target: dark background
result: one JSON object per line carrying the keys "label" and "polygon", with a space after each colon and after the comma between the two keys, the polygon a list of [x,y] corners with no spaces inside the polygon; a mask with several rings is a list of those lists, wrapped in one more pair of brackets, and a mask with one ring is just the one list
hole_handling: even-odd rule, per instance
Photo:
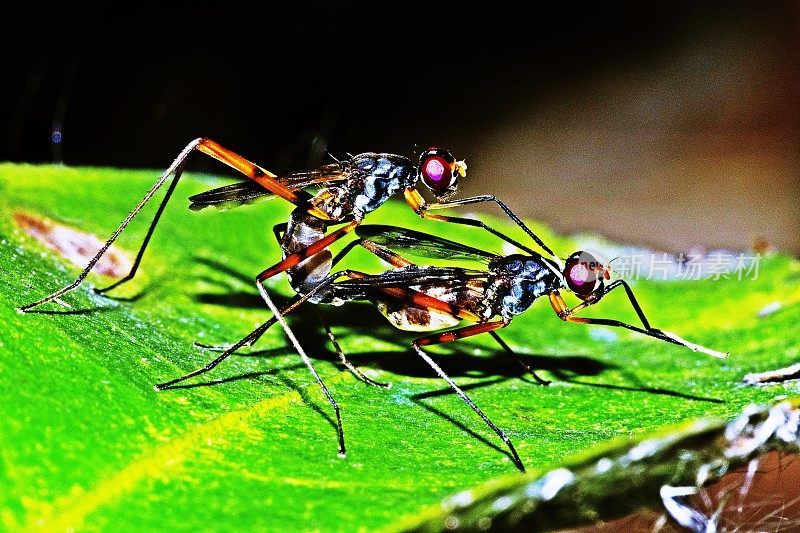
{"label": "dark background", "polygon": [[[334,154],[387,151],[411,155],[415,146],[443,145],[470,165],[459,196],[494,191],[524,215],[545,220],[562,231],[588,230],[677,252],[695,245],[748,250],[759,237],[782,249],[800,251],[798,128],[800,122],[798,40],[800,9],[792,2],[764,3],[753,6],[674,4],[659,6],[597,6],[556,12],[495,2],[469,6],[458,2],[342,3],[270,3],[254,11],[231,3],[166,7],[132,3],[26,8],[27,13],[5,17],[3,83],[0,89],[0,161],[162,168],[195,136],[209,136],[271,170],[280,172],[319,163],[327,150]],[[190,168],[222,172],[223,168],[196,155]]]}

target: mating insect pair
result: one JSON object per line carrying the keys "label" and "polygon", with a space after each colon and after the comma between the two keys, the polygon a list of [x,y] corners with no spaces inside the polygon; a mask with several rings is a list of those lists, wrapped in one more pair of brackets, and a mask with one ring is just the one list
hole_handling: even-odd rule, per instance
{"label": "mating insect pair", "polygon": [[[452,202],[442,201],[455,191],[457,178],[465,174],[466,166],[443,149],[429,149],[422,154],[416,166],[406,157],[390,154],[366,153],[307,172],[295,173],[279,178],[208,139],[199,139],[189,144],[140,202],[73,283],[19,310],[26,311],[59,297],[76,288],[125,227],[173,174],[173,178],[127,277],[97,292],[106,292],[133,277],[160,216],[177,183],[189,154],[196,149],[236,168],[251,180],[193,196],[193,208],[246,203],[273,193],[297,205],[288,223],[274,228],[285,258],[257,276],[255,283],[274,316],[204,367],[155,387],[160,390],[210,370],[239,348],[253,343],[272,325],[279,322],[335,411],[340,455],[345,454],[345,442],[339,407],[283,316],[306,302],[340,304],[346,301],[363,300],[374,302],[396,327],[418,331],[438,331],[458,325],[463,320],[473,321],[472,325],[419,338],[411,344],[417,353],[506,444],[518,469],[525,470],[511,441],[421,348],[429,345],[449,342],[486,332],[508,349],[494,330],[507,326],[515,315],[524,311],[538,298],[546,294],[559,317],[563,320],[627,328],[659,339],[718,356],[725,355],[690,343],[675,335],[651,327],[627,284],[620,280],[604,286],[603,280],[608,278],[608,269],[587,253],[572,254],[564,264],[505,204],[493,196],[480,196]],[[374,226],[358,228],[365,216],[401,191],[411,208],[424,218],[481,227],[527,253],[504,258],[440,238],[408,230]],[[494,200],[550,257],[545,257],[502,233],[476,220],[429,214],[429,210]],[[394,267],[376,276],[352,270],[344,270],[331,274],[332,268],[351,246],[333,259],[329,245],[355,230],[361,237],[358,243]],[[642,328],[613,320],[576,317],[578,311],[599,301],[606,293],[622,285],[642,323]],[[476,258],[489,264],[484,270],[449,267],[417,266],[396,252],[405,249],[435,257]],[[262,285],[265,280],[285,270],[298,296],[280,310]],[[427,205],[414,185],[421,180],[441,202]],[[569,310],[559,292],[562,288],[574,292],[583,302]],[[343,363],[362,380],[378,386],[349,363],[327,327]],[[303,189],[314,183],[325,186],[314,197]],[[329,225],[346,224],[328,234]]]}

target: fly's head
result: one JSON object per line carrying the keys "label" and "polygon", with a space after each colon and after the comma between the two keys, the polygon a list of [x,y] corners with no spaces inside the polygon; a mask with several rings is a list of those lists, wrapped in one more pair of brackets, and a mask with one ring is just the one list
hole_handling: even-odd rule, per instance
{"label": "fly's head", "polygon": [[585,251],[578,251],[566,259],[563,272],[564,285],[585,302],[591,303],[600,299],[604,293],[604,281],[609,280],[611,271],[610,267],[605,265],[597,256]]}
{"label": "fly's head", "polygon": [[457,161],[447,149],[432,147],[422,152],[417,170],[417,176],[432,192],[438,200],[443,200],[449,197],[456,191],[458,177],[465,177],[467,167],[465,161]]}

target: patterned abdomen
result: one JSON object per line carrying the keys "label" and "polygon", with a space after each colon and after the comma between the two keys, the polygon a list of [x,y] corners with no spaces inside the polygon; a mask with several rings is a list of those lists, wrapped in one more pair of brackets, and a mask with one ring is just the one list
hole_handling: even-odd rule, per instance
{"label": "patterned abdomen", "polygon": [[[286,232],[281,240],[281,247],[284,259],[291,254],[304,249],[324,237],[327,230],[326,222],[307,213],[301,207],[292,212],[288,223]],[[291,285],[298,294],[305,294],[314,288],[331,273],[332,263],[332,255],[328,248],[300,262],[297,266],[286,270]],[[315,302],[315,297],[310,300]]]}
{"label": "patterned abdomen", "polygon": [[[402,330],[423,332],[440,330],[456,326],[463,320],[442,311],[415,306],[413,303],[393,298],[375,300],[376,305],[380,311],[394,327]],[[483,305],[484,285],[483,280],[471,280],[456,287],[450,284],[442,284],[425,287],[413,286],[409,288],[460,308],[468,310],[477,314]]]}

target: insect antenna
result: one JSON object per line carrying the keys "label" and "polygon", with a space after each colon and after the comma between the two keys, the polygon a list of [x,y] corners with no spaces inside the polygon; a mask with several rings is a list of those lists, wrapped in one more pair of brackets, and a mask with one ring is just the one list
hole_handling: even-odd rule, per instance
{"label": "insect antenna", "polygon": [[336,157],[329,151],[326,148],[325,150],[325,154],[336,162],[336,163],[341,165],[341,160]]}

